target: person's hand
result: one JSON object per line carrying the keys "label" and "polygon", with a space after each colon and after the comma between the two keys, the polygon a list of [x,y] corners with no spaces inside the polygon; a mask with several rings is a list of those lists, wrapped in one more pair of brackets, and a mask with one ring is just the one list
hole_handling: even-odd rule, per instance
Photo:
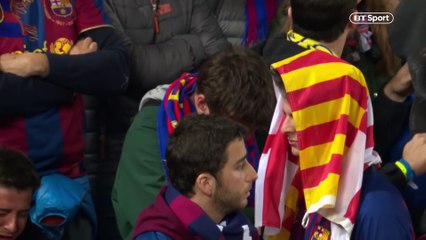
{"label": "person's hand", "polygon": [[405,101],[408,96],[413,92],[412,80],[407,63],[405,63],[399,70],[395,76],[388,82],[384,88],[384,94],[390,99],[397,102],[401,102]]}
{"label": "person's hand", "polygon": [[17,75],[23,77],[29,77],[34,76],[45,77],[49,72],[49,67],[48,60],[46,55],[42,53],[37,53],[26,52],[18,54],[11,54],[11,53],[0,55],[0,71]]}
{"label": "person's hand", "polygon": [[426,171],[426,133],[421,133],[414,135],[414,136],[404,147],[403,153],[403,157],[410,165],[414,172],[415,170],[416,176],[423,175]]}
{"label": "person's hand", "polygon": [[74,55],[91,53],[97,51],[98,47],[97,43],[93,41],[90,37],[88,37],[78,41],[71,49],[70,51],[70,55]]}

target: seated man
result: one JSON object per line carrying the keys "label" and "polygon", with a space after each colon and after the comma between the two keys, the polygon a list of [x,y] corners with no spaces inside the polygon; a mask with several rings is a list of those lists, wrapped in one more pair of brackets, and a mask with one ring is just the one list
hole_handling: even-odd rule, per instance
{"label": "seated man", "polygon": [[[164,156],[168,135],[172,133],[176,123],[191,113],[223,115],[243,124],[252,130],[269,125],[275,103],[270,69],[260,56],[247,49],[235,47],[222,52],[208,59],[202,66],[199,74],[184,74],[169,86],[161,86],[147,93],[143,98],[141,110],[136,116],[126,136],[117,172],[112,194],[113,204],[120,232],[124,239],[129,239],[139,212],[153,202],[162,185],[166,183],[164,169],[161,160]],[[246,141],[248,155],[247,157],[256,169],[258,157],[257,147],[254,138],[250,136]]]}
{"label": "seated man", "polygon": [[193,114],[181,120],[170,137],[166,152],[166,163],[171,184],[162,188],[154,204],[142,211],[137,222],[134,236],[135,240],[150,239],[258,239],[257,231],[247,217],[239,211],[247,205],[253,181],[257,178],[256,170],[248,163],[244,139],[248,132],[243,126],[224,117]]}
{"label": "seated man", "polygon": [[[25,229],[27,221],[29,221],[28,214],[31,206],[32,196],[36,188],[39,188],[40,182],[36,171],[30,160],[21,154],[13,151],[0,148],[0,239],[8,239],[13,240],[18,238]],[[31,239],[22,237],[18,239]],[[34,235],[32,235],[32,239],[36,239]]]}

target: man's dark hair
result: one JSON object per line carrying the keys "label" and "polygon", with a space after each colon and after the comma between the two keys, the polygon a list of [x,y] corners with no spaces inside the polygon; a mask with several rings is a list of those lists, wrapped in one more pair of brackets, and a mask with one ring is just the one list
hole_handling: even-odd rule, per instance
{"label": "man's dark hair", "polygon": [[206,102],[211,112],[218,115],[225,115],[243,124],[251,129],[268,128],[272,117],[276,101],[273,90],[272,77],[269,66],[264,61],[261,56],[251,50],[239,47],[235,47],[225,50],[209,58],[201,67],[197,88],[197,93],[204,94]]}
{"label": "man's dark hair", "polygon": [[18,190],[25,190],[30,189],[34,190],[39,187],[40,183],[38,175],[36,170],[33,165],[31,161],[21,153],[3,148],[0,148],[0,186],[10,188],[14,188]]}
{"label": "man's dark hair", "polygon": [[243,139],[249,131],[244,126],[223,116],[214,115],[192,114],[180,121],[172,135],[170,136],[166,152],[166,159],[171,183],[178,191],[187,196],[193,195],[193,187],[198,176],[203,173],[209,173],[215,177],[225,164],[227,159],[227,148],[232,141],[238,139]]}
{"label": "man's dark hair", "polygon": [[349,20],[350,15],[356,8],[356,0],[291,0],[292,15],[293,23],[293,30],[305,37],[311,38],[318,41],[331,42],[337,39],[343,32]]}

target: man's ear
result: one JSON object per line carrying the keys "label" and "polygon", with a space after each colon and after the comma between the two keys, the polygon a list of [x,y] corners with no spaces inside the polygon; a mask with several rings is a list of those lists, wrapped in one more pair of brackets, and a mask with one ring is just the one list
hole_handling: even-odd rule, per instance
{"label": "man's ear", "polygon": [[288,18],[292,19],[292,9],[290,5],[287,10]]}
{"label": "man's ear", "polygon": [[195,93],[194,102],[195,107],[198,114],[202,114],[209,115],[210,113],[209,108],[205,100],[205,95],[203,94],[199,94]]}
{"label": "man's ear", "polygon": [[197,176],[194,187],[196,188],[195,192],[209,197],[212,197],[216,190],[216,180],[211,174],[207,173],[201,173],[201,174]]}
{"label": "man's ear", "polygon": [[[349,29],[349,31],[352,31],[356,29],[356,25],[350,21],[350,19],[347,20],[349,20],[347,24],[345,28]],[[355,14],[359,12],[355,9],[354,9],[351,14],[350,16],[349,19],[352,15],[353,14]]]}
{"label": "man's ear", "polygon": [[345,31],[347,31],[349,33],[354,32],[356,29],[356,25],[350,21],[348,21],[347,25],[345,27]]}

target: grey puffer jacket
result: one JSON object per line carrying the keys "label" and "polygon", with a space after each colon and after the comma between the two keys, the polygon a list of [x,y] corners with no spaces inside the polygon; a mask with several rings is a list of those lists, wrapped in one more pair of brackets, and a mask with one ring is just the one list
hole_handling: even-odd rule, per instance
{"label": "grey puffer jacket", "polygon": [[[122,37],[129,52],[130,60],[130,68],[129,85],[125,94],[117,97],[110,97],[106,100],[107,122],[106,130],[108,135],[117,135],[121,143],[133,117],[137,113],[140,100],[145,93],[158,85],[170,83],[183,73],[196,69],[205,58],[230,46],[219,25],[215,16],[209,8],[212,0],[190,0],[105,0],[105,10],[117,31]],[[154,28],[156,11],[158,19],[158,32]],[[122,147],[117,144],[118,150]]]}
{"label": "grey puffer jacket", "polygon": [[[209,9],[204,0],[105,0],[107,13],[113,24],[124,39],[131,55],[131,69],[129,94],[139,102],[144,93],[160,84],[170,83],[185,71],[190,71],[199,66],[203,59],[225,48],[229,45],[216,19]],[[155,29],[155,15],[158,15],[158,30]]]}
{"label": "grey puffer jacket", "polygon": [[244,32],[245,31],[246,17],[245,13],[246,5],[246,0],[216,0],[216,6],[211,10],[214,10],[218,20],[220,26],[227,38],[229,42],[237,46],[242,45]]}

